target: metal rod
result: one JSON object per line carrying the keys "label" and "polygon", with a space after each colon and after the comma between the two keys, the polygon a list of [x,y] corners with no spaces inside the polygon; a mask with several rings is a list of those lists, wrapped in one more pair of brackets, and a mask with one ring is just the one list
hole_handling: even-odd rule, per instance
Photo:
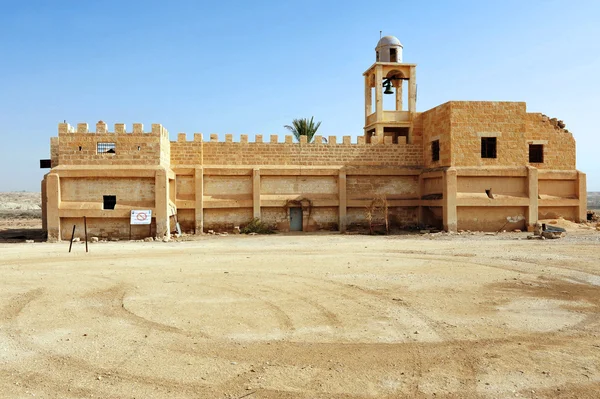
{"label": "metal rod", "polygon": [[86,218],[85,216],[83,217],[84,221],[84,229],[85,237],[86,253],[88,253],[88,243],[87,226]]}
{"label": "metal rod", "polygon": [[71,239],[70,238],[69,254],[71,251],[72,245],[74,237],[75,229],[76,229],[76,225],[73,226],[73,227]]}

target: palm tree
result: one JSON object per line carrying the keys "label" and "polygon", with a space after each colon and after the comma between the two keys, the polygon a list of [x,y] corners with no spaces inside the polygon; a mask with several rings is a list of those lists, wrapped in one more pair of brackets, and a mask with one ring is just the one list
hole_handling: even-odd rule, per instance
{"label": "palm tree", "polygon": [[294,119],[291,126],[287,125],[283,126],[287,129],[292,132],[297,141],[299,142],[301,136],[306,136],[308,143],[312,142],[315,134],[320,126],[321,122],[314,123],[313,118],[315,117],[311,117],[310,120],[308,118],[300,119]]}

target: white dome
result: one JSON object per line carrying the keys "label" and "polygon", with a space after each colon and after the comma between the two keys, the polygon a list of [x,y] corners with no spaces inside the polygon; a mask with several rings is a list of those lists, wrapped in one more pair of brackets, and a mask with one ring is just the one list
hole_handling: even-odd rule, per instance
{"label": "white dome", "polygon": [[376,62],[389,62],[402,63],[402,53],[403,47],[400,41],[396,37],[392,36],[383,36],[379,41],[376,48]]}
{"label": "white dome", "polygon": [[377,45],[377,48],[387,46],[398,46],[403,47],[400,41],[396,37],[392,36],[383,36],[379,41]]}

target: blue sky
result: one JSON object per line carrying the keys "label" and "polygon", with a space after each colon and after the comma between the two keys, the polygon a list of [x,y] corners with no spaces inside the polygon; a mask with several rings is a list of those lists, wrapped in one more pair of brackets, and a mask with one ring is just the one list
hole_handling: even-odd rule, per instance
{"label": "blue sky", "polygon": [[404,44],[404,61],[418,64],[418,111],[423,111],[450,100],[527,101],[529,112],[540,112],[564,120],[577,141],[577,168],[587,173],[589,191],[600,191],[600,142],[597,132],[600,97],[600,1],[380,1],[218,1],[0,1],[0,135],[5,145],[0,161],[0,191],[37,190],[45,170],[39,170],[38,159],[49,158],[49,137],[57,135],[57,123],[66,120],[72,124],[102,120],[109,124],[142,122],[148,129],[151,123],[162,123],[175,139],[178,132],[225,135],[286,134],[283,126],[295,118],[313,116],[322,122],[320,134],[361,136],[364,119],[362,74],[374,61],[374,50],[380,32],[397,36]]}

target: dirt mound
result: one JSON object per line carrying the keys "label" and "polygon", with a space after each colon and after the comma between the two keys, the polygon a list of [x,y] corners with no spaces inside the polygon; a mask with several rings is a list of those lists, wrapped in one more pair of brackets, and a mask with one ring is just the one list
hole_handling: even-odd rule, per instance
{"label": "dirt mound", "polygon": [[552,226],[564,228],[567,232],[569,231],[592,230],[594,228],[585,224],[581,224],[570,221],[565,219],[561,217],[557,219],[542,219],[537,221],[541,224],[546,224]]}

